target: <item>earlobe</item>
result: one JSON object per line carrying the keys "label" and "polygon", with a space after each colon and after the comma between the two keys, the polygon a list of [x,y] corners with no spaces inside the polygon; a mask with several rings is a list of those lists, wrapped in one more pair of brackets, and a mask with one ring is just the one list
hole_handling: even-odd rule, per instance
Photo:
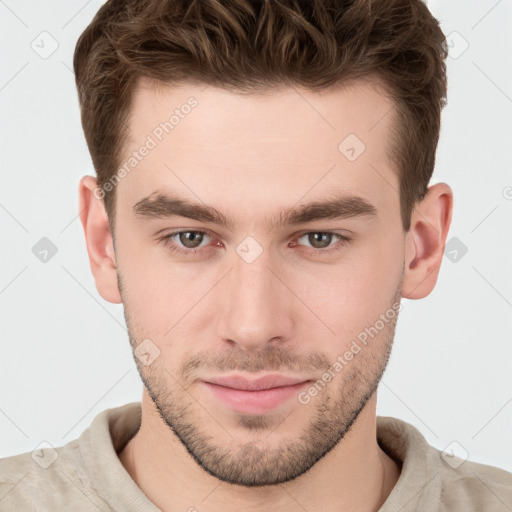
{"label": "earlobe", "polygon": [[121,303],[122,301],[118,285],[116,260],[110,228],[103,201],[98,193],[97,180],[91,176],[84,176],[81,180],[79,186],[79,204],[80,218],[84,231],[91,270],[93,274],[98,292],[107,301],[113,303]]}
{"label": "earlobe", "polygon": [[404,277],[402,285],[402,297],[412,299],[420,299],[430,294],[436,284],[444,252],[445,244],[452,217],[453,201],[453,194],[451,188],[446,183],[440,183],[430,187],[422,201],[415,208],[411,218],[411,227],[405,238],[405,260]]}

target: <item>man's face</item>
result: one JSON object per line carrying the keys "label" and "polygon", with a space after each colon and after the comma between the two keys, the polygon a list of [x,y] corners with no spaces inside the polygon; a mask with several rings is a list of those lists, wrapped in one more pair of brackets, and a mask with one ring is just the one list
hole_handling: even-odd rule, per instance
{"label": "man's face", "polygon": [[[390,100],[372,86],[360,84],[336,91],[316,93],[286,87],[260,95],[238,96],[223,90],[192,86],[156,90],[143,81],[134,98],[126,159],[146,143],[148,152],[116,187],[116,264],[132,346],[149,353],[149,360],[136,358],[139,372],[161,416],[203,468],[220,479],[242,485],[278,484],[303,474],[339,442],[373,395],[390,353],[401,292],[404,258],[404,235],[401,224],[397,176],[387,156],[392,109]],[[278,391],[236,391],[205,383],[221,376],[243,375],[251,380],[271,373],[296,378],[300,384]],[[214,216],[198,218],[164,214],[179,203],[162,200],[166,196],[218,210],[228,221],[226,225]],[[326,215],[327,208],[301,210],[308,203],[322,203],[342,198],[334,214]],[[173,129],[161,127],[178,108]],[[290,209],[305,214],[288,216]]]}

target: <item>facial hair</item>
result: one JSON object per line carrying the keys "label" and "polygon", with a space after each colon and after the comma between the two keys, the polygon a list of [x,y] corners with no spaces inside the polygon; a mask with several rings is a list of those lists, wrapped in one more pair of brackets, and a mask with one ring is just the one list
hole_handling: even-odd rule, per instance
{"label": "facial hair", "polygon": [[[265,446],[265,434],[269,435],[275,428],[276,418],[270,414],[238,414],[236,418],[238,430],[260,436],[257,441],[245,439],[239,443],[235,439],[225,442],[212,435],[212,427],[222,426],[219,420],[193,397],[184,384],[191,381],[190,376],[196,370],[212,370],[218,374],[231,370],[251,372],[278,370],[315,374],[326,372],[333,364],[323,352],[312,352],[307,355],[297,355],[286,349],[270,347],[258,353],[231,350],[220,357],[201,352],[182,363],[177,377],[156,362],[146,366],[134,356],[141,379],[161,418],[199,466],[219,480],[236,485],[250,487],[276,485],[290,481],[305,473],[342,441],[375,392],[387,366],[391,352],[398,316],[397,312],[371,340],[343,368],[333,381],[315,396],[307,406],[313,409],[313,415],[297,437],[282,439],[278,447]],[[123,296],[125,318],[133,350],[146,336],[137,336],[136,320]],[[403,271],[399,283],[389,305],[389,309],[400,302]],[[117,275],[122,296],[121,278]],[[294,407],[305,407],[298,404]]]}

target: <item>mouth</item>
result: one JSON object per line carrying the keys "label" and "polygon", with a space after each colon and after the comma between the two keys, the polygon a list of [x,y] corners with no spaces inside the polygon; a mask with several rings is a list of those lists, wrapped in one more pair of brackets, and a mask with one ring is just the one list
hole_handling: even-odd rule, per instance
{"label": "mouth", "polygon": [[250,414],[260,414],[273,410],[287,402],[311,383],[311,379],[296,378],[280,375],[268,375],[255,379],[249,379],[241,374],[204,380],[203,383],[214,399],[236,412]]}

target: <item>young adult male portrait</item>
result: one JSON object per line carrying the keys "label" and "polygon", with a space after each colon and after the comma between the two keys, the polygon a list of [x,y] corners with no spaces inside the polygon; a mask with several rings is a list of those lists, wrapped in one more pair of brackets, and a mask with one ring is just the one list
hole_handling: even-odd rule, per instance
{"label": "young adult male portrait", "polygon": [[83,176],[78,186],[79,214],[91,271],[99,294],[108,303],[122,305],[128,337],[143,387],[142,400],[100,411],[80,436],[59,447],[47,446],[0,459],[0,510],[203,511],[491,511],[512,510],[512,472],[455,455],[455,445],[441,450],[429,444],[417,426],[396,417],[377,415],[378,389],[389,360],[403,303],[427,298],[435,288],[442,264],[464,252],[449,234],[454,208],[454,192],[446,182],[431,182],[447,92],[446,62],[451,44],[423,0],[107,0],[75,43],[73,66],[84,134],[96,174]]}

